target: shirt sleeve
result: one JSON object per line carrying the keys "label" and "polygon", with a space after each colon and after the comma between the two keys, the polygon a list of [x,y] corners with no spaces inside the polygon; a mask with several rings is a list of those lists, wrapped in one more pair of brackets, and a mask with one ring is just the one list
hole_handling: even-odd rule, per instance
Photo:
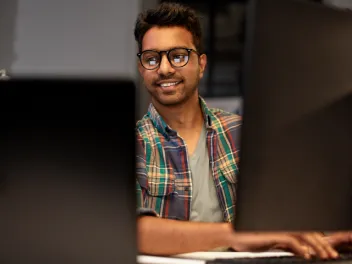
{"label": "shirt sleeve", "polygon": [[146,182],[147,178],[146,161],[146,155],[144,149],[144,142],[142,138],[138,135],[137,134],[136,155],[136,183],[137,205],[137,216],[158,216],[158,215],[152,208],[148,208],[145,202],[147,197],[146,198],[147,193],[146,189],[142,187],[141,183]]}

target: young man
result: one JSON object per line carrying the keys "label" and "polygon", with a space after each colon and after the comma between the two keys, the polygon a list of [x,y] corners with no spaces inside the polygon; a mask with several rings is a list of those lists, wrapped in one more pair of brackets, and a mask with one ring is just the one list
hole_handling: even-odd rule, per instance
{"label": "young man", "polygon": [[234,210],[236,195],[236,179],[238,172],[241,117],[216,109],[209,109],[204,101],[199,95],[198,89],[199,81],[203,76],[208,59],[203,52],[200,23],[193,10],[175,3],[162,3],[158,8],[141,13],[137,19],[134,34],[139,47],[139,70],[152,101],[147,114],[137,124],[137,179],[136,184],[138,199],[138,233],[139,251],[146,254],[166,255],[198,251],[206,251],[221,247],[242,251],[267,250],[273,248],[279,248],[290,250],[299,255],[309,258],[311,253],[323,258],[333,258],[338,255],[331,243],[320,234],[314,233],[295,234],[287,233],[268,233],[258,234],[233,232],[231,223],[234,219]]}

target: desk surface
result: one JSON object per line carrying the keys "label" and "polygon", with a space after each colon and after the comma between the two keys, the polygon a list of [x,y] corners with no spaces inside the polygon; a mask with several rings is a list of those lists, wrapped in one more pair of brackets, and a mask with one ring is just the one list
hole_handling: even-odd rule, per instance
{"label": "desk surface", "polygon": [[271,251],[269,252],[259,252],[261,253],[253,252],[197,252],[182,254],[177,255],[168,257],[161,257],[153,256],[141,255],[137,257],[137,263],[142,264],[183,264],[187,263],[192,264],[205,264],[206,260],[210,260],[222,258],[240,258],[247,257],[245,258],[266,257],[273,257],[288,256],[292,256],[293,254],[288,252],[276,251]]}

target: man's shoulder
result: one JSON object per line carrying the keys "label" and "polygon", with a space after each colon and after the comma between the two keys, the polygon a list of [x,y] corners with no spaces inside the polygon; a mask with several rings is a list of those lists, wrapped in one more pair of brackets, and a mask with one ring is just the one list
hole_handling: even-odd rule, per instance
{"label": "man's shoulder", "polygon": [[209,108],[211,115],[212,122],[216,124],[214,125],[229,126],[240,126],[242,122],[242,118],[240,115],[225,111],[221,109],[217,108]]}
{"label": "man's shoulder", "polygon": [[146,150],[150,155],[150,151],[158,149],[160,152],[167,142],[165,144],[164,136],[163,134],[159,132],[159,131],[150,117],[146,114],[142,119],[138,120],[136,124],[135,131],[137,143],[137,150],[140,151],[145,151]]}
{"label": "man's shoulder", "polygon": [[155,131],[155,127],[152,121],[148,115],[146,113],[141,119],[137,121],[136,126],[136,132],[140,134],[146,133],[150,133]]}
{"label": "man's shoulder", "polygon": [[[227,152],[230,151],[233,153],[239,153],[239,149],[240,143],[241,133],[242,117],[239,115],[219,109],[215,108],[210,108],[211,125],[213,129],[217,132],[217,136],[221,139],[226,138],[229,140],[220,140],[220,144],[222,144],[222,146]],[[237,155],[236,157],[236,163],[237,161]]]}
{"label": "man's shoulder", "polygon": [[153,121],[149,116],[147,113],[144,117],[137,121],[135,129],[136,136],[138,141],[141,141],[145,143],[143,144],[150,144],[154,145],[158,142],[163,140],[161,138],[164,136],[159,132]]}

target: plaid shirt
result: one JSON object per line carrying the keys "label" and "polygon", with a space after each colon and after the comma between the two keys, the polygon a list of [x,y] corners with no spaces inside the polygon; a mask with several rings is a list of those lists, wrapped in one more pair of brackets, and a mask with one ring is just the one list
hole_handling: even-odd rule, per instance
{"label": "plaid shirt", "polygon": [[[176,132],[169,127],[151,104],[147,113],[136,125],[137,141],[137,160],[136,164],[137,176],[136,186],[137,192],[137,212],[153,214],[165,218],[181,220],[189,220],[190,214],[192,194],[192,180],[186,145]],[[240,116],[217,109],[208,109],[204,101],[200,96],[200,102],[203,112],[207,130],[207,145],[211,169],[220,205],[223,212],[224,221],[232,222],[234,218],[236,194],[236,182],[238,173],[239,151],[238,147],[240,136],[241,120]]]}

